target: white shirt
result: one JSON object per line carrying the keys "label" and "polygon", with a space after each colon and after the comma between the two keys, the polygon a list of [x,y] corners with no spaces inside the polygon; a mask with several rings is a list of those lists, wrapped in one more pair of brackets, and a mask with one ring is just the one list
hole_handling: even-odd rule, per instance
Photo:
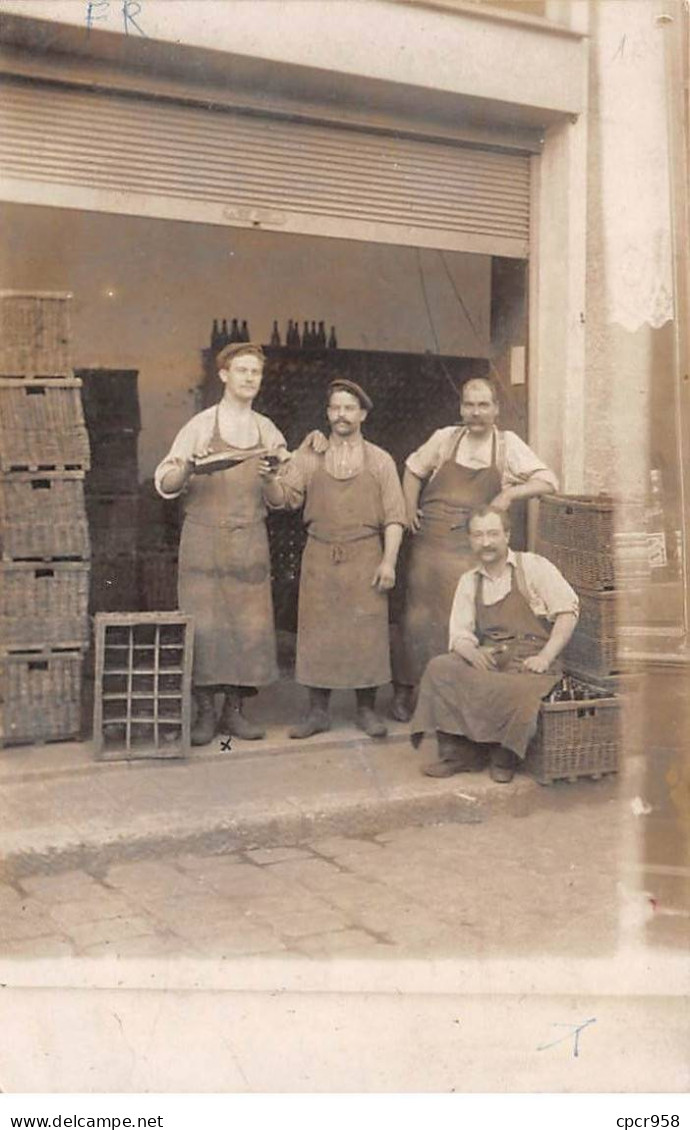
{"label": "white shirt", "polygon": [[[195,415],[178,433],[169,452],[156,469],[154,479],[156,489],[161,496],[168,499],[177,497],[183,491],[169,492],[162,489],[161,484],[163,478],[171,468],[178,467],[192,459],[207,454],[213,436],[218,405],[214,405]],[[282,434],[269,418],[252,410],[251,415],[257,427],[260,445],[270,450],[286,446],[286,441]],[[222,410],[219,414],[219,429],[222,439],[223,435],[224,415]]]}
{"label": "white shirt", "polygon": [[[498,577],[491,577],[482,565],[473,568],[462,575],[456,589],[449,624],[449,651],[453,650],[458,642],[470,642],[478,646],[479,641],[475,633],[475,611],[476,578],[479,573],[484,577],[482,597],[485,605],[492,605],[503,599],[510,591],[516,561],[515,552],[509,549],[505,569]],[[571,613],[579,617],[579,601],[576,593],[553,563],[540,555],[524,552],[521,557],[529,606],[535,615],[553,622],[558,614]],[[517,579],[512,582],[517,586]]]}
{"label": "white shirt", "polygon": [[[511,431],[500,432],[495,428],[486,436],[479,439],[466,432],[460,440],[455,458],[456,463],[473,468],[491,467],[492,449],[494,434],[497,440],[497,458],[500,454],[498,447],[500,441],[503,451],[503,466],[498,458],[498,465],[501,472],[501,488],[518,485],[534,477],[551,484],[554,490],[558,491],[558,478],[518,435]],[[450,459],[459,435],[463,430],[462,424],[436,430],[427,441],[407,458],[406,467],[417,477],[423,480],[433,478],[443,463]]]}

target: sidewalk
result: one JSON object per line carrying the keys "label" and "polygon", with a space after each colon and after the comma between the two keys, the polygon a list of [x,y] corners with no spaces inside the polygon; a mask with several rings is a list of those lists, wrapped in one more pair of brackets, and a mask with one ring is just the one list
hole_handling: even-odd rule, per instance
{"label": "sidewalk", "polygon": [[[0,753],[0,855],[8,875],[145,858],[169,849],[228,851],[240,847],[282,845],[330,835],[369,835],[405,826],[435,822],[480,822],[494,810],[523,812],[545,801],[543,789],[521,773],[509,787],[492,783],[487,771],[438,780],[425,777],[419,769],[435,757],[435,742],[428,738],[419,752],[411,748],[406,725],[391,723],[388,739],[373,742],[353,726],[351,703],[346,695],[335,696],[332,731],[299,743],[288,739],[287,726],[270,723],[266,740],[246,743],[233,738],[230,750],[223,750],[221,736],[183,761],[95,762],[90,742],[7,748]],[[266,714],[254,706],[249,712],[265,720]]]}

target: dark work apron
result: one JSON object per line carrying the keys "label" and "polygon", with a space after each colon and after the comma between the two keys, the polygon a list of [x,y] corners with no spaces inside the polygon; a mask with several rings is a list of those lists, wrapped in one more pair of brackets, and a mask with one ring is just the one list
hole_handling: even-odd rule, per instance
{"label": "dark work apron", "polygon": [[434,477],[422,490],[420,500],[422,514],[420,531],[411,538],[403,625],[403,654],[395,657],[395,681],[412,685],[418,683],[429,659],[448,650],[448,626],[453,599],[460,576],[475,564],[469,541],[468,519],[472,510],[489,503],[501,491],[501,475],[497,463],[497,432],[493,432],[491,466],[473,469],[454,462],[465,429],[461,429],[451,454]]}
{"label": "dark work apron", "polygon": [[483,577],[479,575],[476,593],[476,633],[481,646],[506,648],[498,659],[506,663],[502,670],[485,672],[474,668],[455,652],[436,657],[430,662],[421,683],[418,703],[411,724],[413,736],[437,730],[464,736],[475,742],[496,743],[524,758],[530,741],[535,733],[540,702],[561,679],[563,669],[557,660],[543,676],[525,672],[521,661],[540,652],[550,635],[551,626],[533,613],[517,582],[516,569],[511,569],[511,591],[494,605],[483,604]]}
{"label": "dark work apron", "polygon": [[365,448],[364,465],[357,475],[347,479],[336,479],[326,471],[323,458],[308,487],[304,518],[308,526],[308,537],[302,560],[299,596],[296,679],[302,685],[323,688],[359,688],[380,686],[390,680],[388,597],[371,585],[382,555],[381,531],[384,521],[380,487],[368,466]]}
{"label": "dark work apron", "polygon": [[[196,686],[222,685],[263,686],[277,680],[276,645],[270,577],[270,562],[258,454],[227,470],[191,477],[185,497],[185,516],[179,552],[178,594],[180,609],[195,616],[193,681]],[[220,435],[217,410],[209,452],[246,453],[226,443]]]}

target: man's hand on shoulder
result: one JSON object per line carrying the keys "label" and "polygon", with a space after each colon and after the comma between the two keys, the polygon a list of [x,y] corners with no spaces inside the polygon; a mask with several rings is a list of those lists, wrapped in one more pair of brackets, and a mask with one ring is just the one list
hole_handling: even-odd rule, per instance
{"label": "man's hand on shoulder", "polygon": [[528,672],[536,674],[543,674],[547,672],[550,665],[549,659],[541,654],[526,658],[523,662],[523,666]]}
{"label": "man's hand on shoulder", "polygon": [[300,449],[309,449],[313,451],[317,454],[324,454],[328,447],[328,438],[318,428],[307,434],[300,446]]}

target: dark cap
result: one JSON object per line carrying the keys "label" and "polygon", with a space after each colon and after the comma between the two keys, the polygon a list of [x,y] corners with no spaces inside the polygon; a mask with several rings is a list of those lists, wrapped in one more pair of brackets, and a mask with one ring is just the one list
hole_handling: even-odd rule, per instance
{"label": "dark cap", "polygon": [[340,378],[331,382],[328,389],[329,400],[333,392],[341,391],[345,391],[357,398],[362,408],[368,411],[372,410],[373,404],[366,392],[356,383],[347,379]]}
{"label": "dark cap", "polygon": [[218,372],[226,368],[234,358],[243,354],[248,353],[252,354],[258,357],[261,361],[265,361],[265,355],[260,344],[249,342],[235,342],[224,347],[216,356],[216,364]]}

